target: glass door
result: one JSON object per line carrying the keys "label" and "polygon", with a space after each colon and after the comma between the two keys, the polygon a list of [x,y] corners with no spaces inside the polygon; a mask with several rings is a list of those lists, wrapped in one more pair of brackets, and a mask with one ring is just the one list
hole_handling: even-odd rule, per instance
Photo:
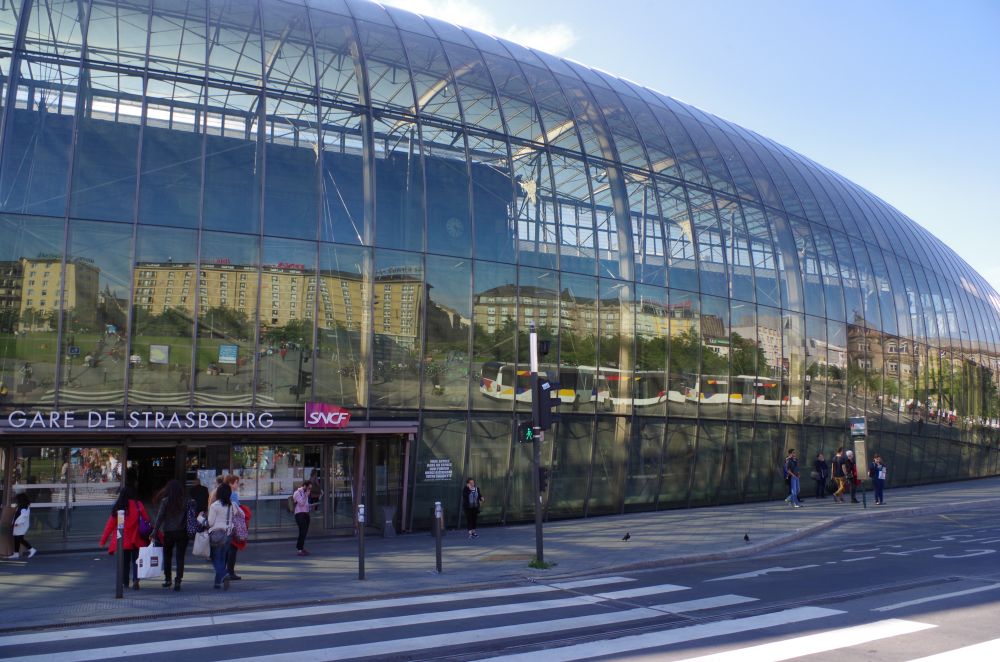
{"label": "glass door", "polygon": [[328,498],[328,507],[332,518],[330,525],[332,529],[354,530],[354,519],[356,486],[356,457],[357,449],[356,445],[339,444],[330,448],[329,458],[330,462],[328,474],[331,480]]}
{"label": "glass door", "polygon": [[392,521],[395,531],[400,531],[400,507],[401,503],[405,444],[402,437],[396,435],[383,437],[369,437],[366,462],[368,466],[365,487],[369,515],[368,524],[382,530],[386,521]]}

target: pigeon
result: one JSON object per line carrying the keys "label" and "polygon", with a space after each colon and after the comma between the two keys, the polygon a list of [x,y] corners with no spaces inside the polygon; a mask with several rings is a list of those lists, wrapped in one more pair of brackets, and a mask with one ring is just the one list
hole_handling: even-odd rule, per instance
{"label": "pigeon", "polygon": [[746,544],[749,544],[750,542],[750,538],[748,533],[745,533],[744,537],[743,538]]}
{"label": "pigeon", "polygon": [[631,537],[630,532],[626,532],[624,536],[622,537],[622,541],[629,541]]}

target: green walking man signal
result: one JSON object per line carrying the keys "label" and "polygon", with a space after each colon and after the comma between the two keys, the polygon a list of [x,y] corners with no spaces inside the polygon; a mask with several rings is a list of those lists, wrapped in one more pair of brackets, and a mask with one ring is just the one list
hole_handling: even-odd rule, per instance
{"label": "green walking man signal", "polygon": [[535,429],[530,421],[519,422],[517,431],[518,437],[518,441],[521,443],[530,443],[534,442],[539,432]]}

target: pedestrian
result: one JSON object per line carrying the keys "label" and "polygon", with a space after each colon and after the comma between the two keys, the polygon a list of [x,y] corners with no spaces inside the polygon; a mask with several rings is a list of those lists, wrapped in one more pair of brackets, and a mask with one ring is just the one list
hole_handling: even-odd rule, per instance
{"label": "pedestrian", "polygon": [[226,568],[234,521],[238,517],[243,517],[242,511],[232,503],[230,485],[223,483],[215,490],[215,500],[209,508],[208,519],[208,527],[211,549],[210,554],[215,572],[214,577],[214,588],[228,590],[231,583]]}
{"label": "pedestrian", "polygon": [[122,538],[122,572],[123,586],[127,588],[129,584],[129,575],[131,570],[133,590],[140,590],[137,562],[139,548],[149,543],[140,533],[139,521],[142,516],[148,523],[149,517],[144,506],[137,498],[136,488],[130,484],[121,489],[112,509],[99,544],[103,546],[108,543],[108,554],[115,554],[117,547],[117,512],[122,509],[125,513],[124,528]]}
{"label": "pedestrian", "polygon": [[[183,491],[179,480],[173,479],[155,496],[154,503],[160,504],[153,526],[153,537],[160,533],[163,544],[163,563],[164,577],[163,588],[169,588],[172,584],[175,591],[179,591],[184,573],[185,559],[188,542],[187,524],[188,510],[196,507],[193,500],[184,498]],[[171,564],[176,549],[176,573],[171,581]]]}
{"label": "pedestrian", "polygon": [[201,484],[200,478],[195,477],[189,493],[196,505],[196,514],[207,513],[209,502],[209,493],[208,488]]}
{"label": "pedestrian", "polygon": [[[231,541],[227,556],[227,561],[226,566],[229,579],[234,581],[243,579],[235,571],[236,558],[239,550],[236,541]],[[231,489],[231,502],[237,508],[242,508],[239,498],[238,490],[240,482],[240,477],[234,474],[229,474],[224,478],[225,483],[229,485]]]}
{"label": "pedestrian", "polygon": [[312,483],[310,480],[305,480],[299,488],[293,493],[294,509],[294,516],[298,529],[298,536],[296,544],[296,548],[298,556],[307,556],[309,553],[304,546],[310,523],[310,514],[311,508],[318,506],[318,503],[311,503]]}
{"label": "pedestrian", "polygon": [[25,537],[30,527],[30,499],[26,493],[22,492],[16,495],[15,502],[12,506],[16,509],[12,525],[12,533],[14,542],[13,553],[7,558],[12,559],[20,559],[20,551],[22,547],[26,547],[28,559],[33,557],[38,551],[27,541]]}
{"label": "pedestrian", "polygon": [[789,457],[786,453],[786,456],[782,462],[782,473],[786,488],[786,496],[783,500],[787,503],[791,503],[792,496],[791,491],[791,478],[788,472],[788,465]]}
{"label": "pedestrian", "polygon": [[825,459],[825,455],[821,452],[816,455],[814,463],[814,468],[812,475],[815,481],[815,498],[826,498],[826,484],[830,476],[829,466]]}
{"label": "pedestrian", "polygon": [[879,454],[875,453],[872,461],[869,466],[868,475],[873,480],[875,499],[875,505],[884,505],[884,488],[887,472],[887,468]]}
{"label": "pedestrian", "polygon": [[788,500],[794,508],[801,508],[802,505],[798,497],[800,485],[800,477],[797,458],[797,451],[789,448],[785,463],[784,471],[789,481],[790,491]]}
{"label": "pedestrian", "polygon": [[847,485],[844,471],[845,465],[844,448],[839,446],[832,461],[832,475],[837,487],[833,495],[835,502],[843,503],[844,499],[843,495],[847,489]]}
{"label": "pedestrian", "polygon": [[462,494],[462,502],[467,524],[468,534],[468,539],[478,538],[477,525],[478,516],[481,506],[485,499],[473,478],[468,478]]}
{"label": "pedestrian", "polygon": [[854,458],[854,454],[852,450],[847,450],[845,454],[844,471],[845,479],[848,484],[852,503],[860,503],[856,498],[856,489],[860,482],[857,477],[857,467]]}

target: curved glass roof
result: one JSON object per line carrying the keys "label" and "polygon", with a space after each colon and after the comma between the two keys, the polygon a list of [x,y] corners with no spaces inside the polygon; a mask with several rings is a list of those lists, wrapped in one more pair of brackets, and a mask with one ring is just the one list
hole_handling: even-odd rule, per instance
{"label": "curved glass roof", "polygon": [[[597,251],[606,250],[614,276],[639,279],[632,255],[697,256],[703,292],[726,294],[722,281],[714,285],[704,275],[714,269],[733,272],[760,253],[774,253],[777,269],[867,288],[915,327],[925,280],[942,336],[993,344],[999,335],[1000,295],[944,243],[876,196],[822,166],[762,136],[669,97],[588,67],[444,22],[359,0],[32,0],[0,4],[0,61],[6,106],[28,103],[26,88],[9,82],[31,80],[38,99],[66,115],[84,98],[90,110],[123,122],[156,121],[175,129],[202,121],[208,132],[252,134],[262,125],[268,142],[343,144],[380,150],[418,134],[427,153],[460,153],[480,162],[528,167],[546,154],[549,171],[536,180],[521,176],[519,194],[540,185],[595,209]],[[670,216],[673,187],[683,184],[690,213]],[[787,292],[788,306],[803,309],[802,293]],[[645,230],[649,210],[664,221],[664,226]],[[966,320],[948,311],[979,311]],[[561,167],[564,159],[586,167]]]}

